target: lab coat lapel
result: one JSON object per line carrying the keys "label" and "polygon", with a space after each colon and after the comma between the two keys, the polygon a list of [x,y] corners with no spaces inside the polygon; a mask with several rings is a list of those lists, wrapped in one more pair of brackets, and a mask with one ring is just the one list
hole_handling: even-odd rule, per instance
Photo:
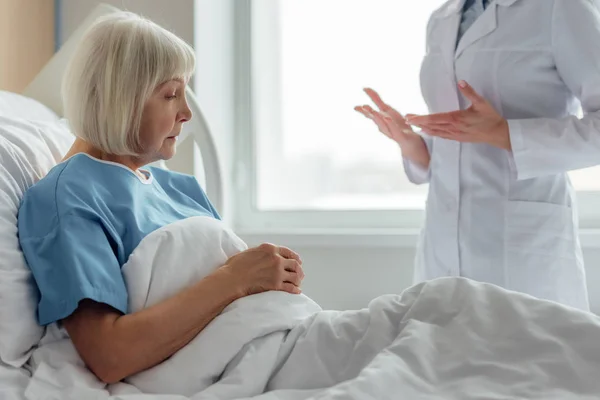
{"label": "lab coat lapel", "polygon": [[462,16],[462,9],[466,0],[454,0],[448,4],[446,9],[438,17],[435,30],[436,30],[434,40],[439,42],[445,67],[447,72],[450,85],[448,86],[446,98],[447,102],[446,107],[446,111],[456,110],[459,109],[459,95],[456,85],[455,60],[455,53],[458,34]]}
{"label": "lab coat lapel", "polygon": [[485,11],[472,25],[465,33],[459,43],[455,53],[455,57],[456,59],[468,48],[497,29],[497,11],[498,3],[494,2],[489,5]]}
{"label": "lab coat lapel", "polygon": [[455,59],[457,59],[465,50],[493,32],[497,29],[498,19],[498,7],[510,7],[521,0],[497,0],[489,4],[486,10],[473,24],[465,33],[458,46],[455,53]]}
{"label": "lab coat lapel", "polygon": [[[461,19],[461,13],[457,12],[449,15],[445,18],[440,28],[440,34],[441,48],[444,56],[444,60],[447,67],[452,78],[455,78],[455,55],[457,40]],[[464,4],[464,1],[460,2]]]}

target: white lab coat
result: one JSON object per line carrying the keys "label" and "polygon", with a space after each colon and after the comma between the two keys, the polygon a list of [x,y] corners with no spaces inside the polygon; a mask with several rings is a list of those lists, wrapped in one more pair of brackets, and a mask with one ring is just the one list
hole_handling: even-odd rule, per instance
{"label": "white lab coat", "polygon": [[[417,184],[429,182],[430,186],[426,209],[426,220],[417,251],[415,277],[416,282],[443,276],[462,276],[587,310],[589,309],[585,273],[579,239],[575,194],[566,171],[600,164],[600,13],[594,0],[495,0],[465,34],[456,48],[456,41],[464,0],[450,0],[433,14],[427,27],[427,50],[421,73],[422,92],[431,113],[447,112],[466,108],[469,104],[456,89],[458,80],[466,80],[509,121],[512,153],[484,144],[464,144],[424,135],[431,155],[430,169],[426,171],[405,160],[405,170],[410,180]],[[585,114],[583,120],[575,117],[581,104]]]}

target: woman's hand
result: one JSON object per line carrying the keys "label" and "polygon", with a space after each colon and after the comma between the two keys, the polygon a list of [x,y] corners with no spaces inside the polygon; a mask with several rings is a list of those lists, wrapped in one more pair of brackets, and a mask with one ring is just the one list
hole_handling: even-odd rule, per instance
{"label": "woman's hand", "polygon": [[459,84],[460,91],[471,101],[471,105],[468,109],[454,112],[434,114],[426,116],[407,115],[406,120],[409,124],[419,127],[424,130],[430,135],[461,142],[484,143],[510,151],[511,147],[508,123],[493,107],[489,102],[482,97],[469,85],[462,80]]}
{"label": "woman's hand", "polygon": [[300,287],[304,276],[301,259],[296,253],[285,247],[280,247],[270,244],[263,244],[257,247],[244,251],[230,258],[222,268],[225,271],[229,272],[238,283],[243,296],[250,295],[272,290],[284,291],[294,294],[301,293]]}
{"label": "woman's hand", "polygon": [[367,88],[365,92],[380,110],[378,112],[368,105],[359,106],[355,107],[355,110],[375,122],[380,131],[389,138],[395,141],[400,147],[404,157],[420,165],[425,168],[429,167],[430,156],[423,138],[413,131],[410,125],[408,125],[403,116],[396,110],[384,102],[375,90]]}
{"label": "woman's hand", "polygon": [[[304,276],[299,256],[288,248],[265,244],[248,250],[231,257],[225,265],[193,285],[164,301],[135,313],[124,315],[107,305],[84,300],[72,315],[62,321],[79,354],[91,370],[105,383],[114,383],[160,363],[185,346],[231,303],[241,297],[270,290],[280,290],[296,294],[300,293],[300,286]],[[151,335],[140,335],[140,332],[152,332]]]}

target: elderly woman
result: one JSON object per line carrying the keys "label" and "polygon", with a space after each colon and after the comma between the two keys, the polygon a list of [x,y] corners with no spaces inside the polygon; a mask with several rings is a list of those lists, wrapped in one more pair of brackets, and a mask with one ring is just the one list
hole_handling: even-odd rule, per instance
{"label": "elderly woman", "polygon": [[145,236],[163,226],[193,216],[219,216],[196,180],[191,176],[143,166],[156,161],[170,159],[175,153],[176,141],[184,123],[193,117],[185,98],[185,86],[194,70],[195,59],[192,49],[179,38],[153,23],[131,13],[118,13],[98,21],[85,36],[69,66],[63,90],[65,114],[77,139],[63,161],[25,194],[19,214],[19,232],[20,242],[40,293],[38,312],[39,323],[45,325],[57,322],[64,327],[85,363],[103,382],[112,383],[161,363],[188,343],[231,302],[244,296],[270,290],[298,293],[304,275],[298,255],[286,248],[266,245],[239,253],[211,275],[164,302],[136,313],[127,314],[128,296],[121,269],[131,253]]}

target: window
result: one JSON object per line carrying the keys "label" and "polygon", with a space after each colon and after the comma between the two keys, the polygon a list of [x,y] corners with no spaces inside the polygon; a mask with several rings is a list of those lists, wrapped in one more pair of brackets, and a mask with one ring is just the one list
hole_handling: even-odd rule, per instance
{"label": "window", "polygon": [[[398,146],[379,132],[373,123],[353,110],[356,105],[371,103],[362,89],[367,86],[376,89],[386,101],[403,113],[426,113],[427,109],[421,95],[419,77],[421,61],[425,53],[425,31],[430,14],[446,0],[399,1],[395,0],[254,0],[236,4],[239,47],[236,53],[238,57],[239,95],[248,95],[247,102],[238,101],[241,164],[238,169],[241,192],[249,201],[240,201],[238,211],[241,228],[405,227],[417,228],[421,223],[427,187],[410,184],[405,176]],[[586,170],[572,175],[579,190],[600,190],[599,170]]]}
{"label": "window", "polygon": [[[425,47],[425,33],[428,16],[443,0],[422,0],[410,2],[391,0],[313,0],[291,1],[262,0],[253,2],[254,34],[256,39],[253,45],[260,65],[255,65],[256,103],[267,109],[257,121],[258,177],[257,206],[260,210],[299,210],[423,209],[427,187],[411,185],[403,174],[400,154],[397,145],[379,133],[373,123],[354,111],[354,106],[371,103],[362,90],[366,84],[378,90],[385,100],[404,112],[422,113],[427,110],[420,93],[419,70]],[[265,59],[275,64],[273,74],[265,74],[261,69]],[[293,185],[282,191],[282,182],[290,181]]]}
{"label": "window", "polygon": [[[369,86],[379,91],[383,98],[403,112],[422,113],[427,110],[420,93],[419,72],[425,49],[425,32],[429,15],[445,0],[421,0],[409,3],[393,0],[306,0],[298,1],[254,0],[246,4],[251,20],[247,31],[238,37],[251,48],[252,75],[246,77],[251,83],[252,128],[254,132],[252,145],[255,168],[241,168],[257,172],[248,176],[247,194],[253,199],[253,209],[241,210],[241,217],[262,214],[271,226],[288,225],[306,227],[363,225],[372,226],[375,219],[381,221],[383,215],[397,214],[390,220],[390,228],[412,219],[410,226],[418,227],[428,187],[412,185],[405,177],[398,146],[380,133],[372,123],[353,110],[354,106],[371,103],[362,89]],[[251,226],[265,226],[264,219],[252,220]]]}
{"label": "window", "polygon": [[590,168],[571,172],[570,177],[574,187],[580,192],[589,192],[600,191],[600,167]]}
{"label": "window", "polygon": [[579,205],[579,210],[580,228],[587,229],[597,229],[600,225],[600,211],[598,207],[600,204],[600,167],[590,168],[571,172],[570,177],[574,187],[578,192],[577,197]]}

